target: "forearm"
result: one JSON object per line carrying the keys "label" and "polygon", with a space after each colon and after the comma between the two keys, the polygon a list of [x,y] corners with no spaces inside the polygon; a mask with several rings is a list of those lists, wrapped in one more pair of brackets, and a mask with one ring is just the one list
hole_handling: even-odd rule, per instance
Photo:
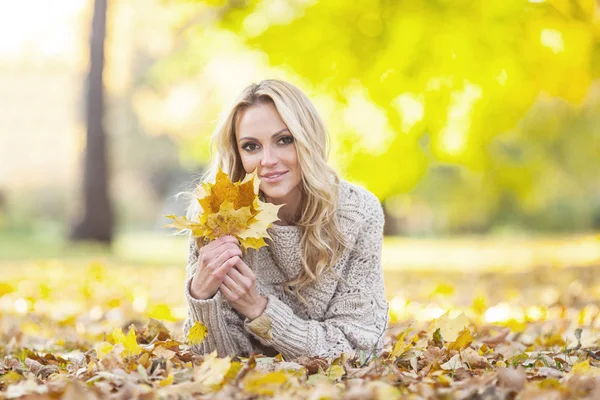
{"label": "forearm", "polygon": [[[356,350],[377,351],[382,345],[382,332],[381,324],[374,324],[357,316],[356,321],[343,318],[334,318],[322,322],[302,319],[296,315],[290,307],[274,296],[269,296],[268,304],[258,324],[254,321],[246,321],[244,325],[247,330],[259,339],[262,343],[273,347],[288,359],[292,359],[301,356],[316,356],[328,358],[332,358],[343,353],[351,353]],[[378,314],[387,313],[387,310],[377,310]]]}
{"label": "forearm", "polygon": [[200,322],[207,327],[207,334],[203,342],[198,345],[193,346],[198,353],[205,354],[216,350],[219,356],[234,355],[250,353],[253,350],[247,334],[242,327],[243,322],[240,316],[232,310],[222,307],[221,302],[220,294],[218,293],[210,299],[202,300],[195,299],[191,294],[189,288],[190,280],[186,280],[186,296],[188,303],[188,315],[184,325],[184,333],[187,338],[189,331],[196,321]]}

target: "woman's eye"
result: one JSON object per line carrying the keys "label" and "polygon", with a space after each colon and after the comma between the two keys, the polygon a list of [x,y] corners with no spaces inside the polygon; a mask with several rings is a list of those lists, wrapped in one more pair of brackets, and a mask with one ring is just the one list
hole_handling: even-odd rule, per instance
{"label": "woman's eye", "polygon": [[248,143],[242,146],[243,149],[248,151],[252,151],[256,150],[258,146],[254,143]]}
{"label": "woman's eye", "polygon": [[285,136],[280,139],[280,142],[282,142],[282,144],[289,144],[293,143],[294,140],[292,136]]}

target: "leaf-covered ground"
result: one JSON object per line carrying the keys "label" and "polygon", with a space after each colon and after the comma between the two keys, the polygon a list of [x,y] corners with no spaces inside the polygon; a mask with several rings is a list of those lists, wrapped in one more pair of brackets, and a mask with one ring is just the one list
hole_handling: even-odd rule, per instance
{"label": "leaf-covered ground", "polygon": [[600,398],[600,361],[599,332],[600,266],[561,268],[548,267],[516,273],[462,273],[437,271],[388,274],[392,323],[386,337],[386,352],[376,359],[364,354],[330,361],[310,357],[293,360],[263,357],[220,359],[211,355],[201,356],[191,352],[182,333],[182,321],[187,310],[182,291],[184,268],[113,265],[86,261],[0,263],[0,399],[173,398],[253,398],[274,396],[293,399],[445,398],[524,399]]}

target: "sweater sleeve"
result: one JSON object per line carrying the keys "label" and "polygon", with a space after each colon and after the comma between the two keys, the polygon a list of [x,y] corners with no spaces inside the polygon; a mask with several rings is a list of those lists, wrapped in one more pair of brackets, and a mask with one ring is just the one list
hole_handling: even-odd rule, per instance
{"label": "sweater sleeve", "polygon": [[385,294],[381,257],[384,219],[382,208],[377,198],[368,192],[365,205],[366,217],[361,226],[354,246],[344,267],[339,273],[341,278],[327,310],[323,321],[308,320],[298,317],[288,305],[275,296],[269,295],[266,309],[260,317],[252,321],[244,320],[244,327],[263,343],[273,347],[286,357],[291,359],[301,356],[317,356],[331,358],[344,353],[351,353],[362,350],[366,352],[380,354],[383,346],[383,335],[388,323],[388,307]]}
{"label": "sweater sleeve", "polygon": [[247,333],[243,327],[243,320],[241,316],[229,307],[225,306],[225,302],[219,290],[211,299],[202,300],[194,298],[189,291],[192,279],[195,274],[198,257],[198,248],[193,237],[189,239],[189,251],[184,292],[188,305],[188,314],[183,327],[185,338],[197,320],[208,328],[207,335],[202,343],[191,346],[195,351],[201,354],[209,353],[216,350],[219,357],[233,355],[248,354],[252,352],[252,345]]}

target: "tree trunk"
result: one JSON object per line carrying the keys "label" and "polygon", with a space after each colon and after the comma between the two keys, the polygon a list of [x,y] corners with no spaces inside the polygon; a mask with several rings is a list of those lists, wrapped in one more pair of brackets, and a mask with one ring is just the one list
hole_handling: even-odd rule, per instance
{"label": "tree trunk", "polygon": [[386,206],[385,201],[381,202],[385,218],[384,233],[385,236],[391,236],[399,234],[398,220],[394,216],[390,214]]}
{"label": "tree trunk", "polygon": [[71,235],[71,240],[90,240],[111,243],[113,234],[113,222],[111,206],[109,198],[109,185],[106,135],[103,127],[104,105],[104,90],[102,77],[104,65],[104,46],[106,31],[107,0],[95,0],[90,43],[90,67],[87,82],[86,104],[87,138],[84,163],[82,214],[72,228]]}

